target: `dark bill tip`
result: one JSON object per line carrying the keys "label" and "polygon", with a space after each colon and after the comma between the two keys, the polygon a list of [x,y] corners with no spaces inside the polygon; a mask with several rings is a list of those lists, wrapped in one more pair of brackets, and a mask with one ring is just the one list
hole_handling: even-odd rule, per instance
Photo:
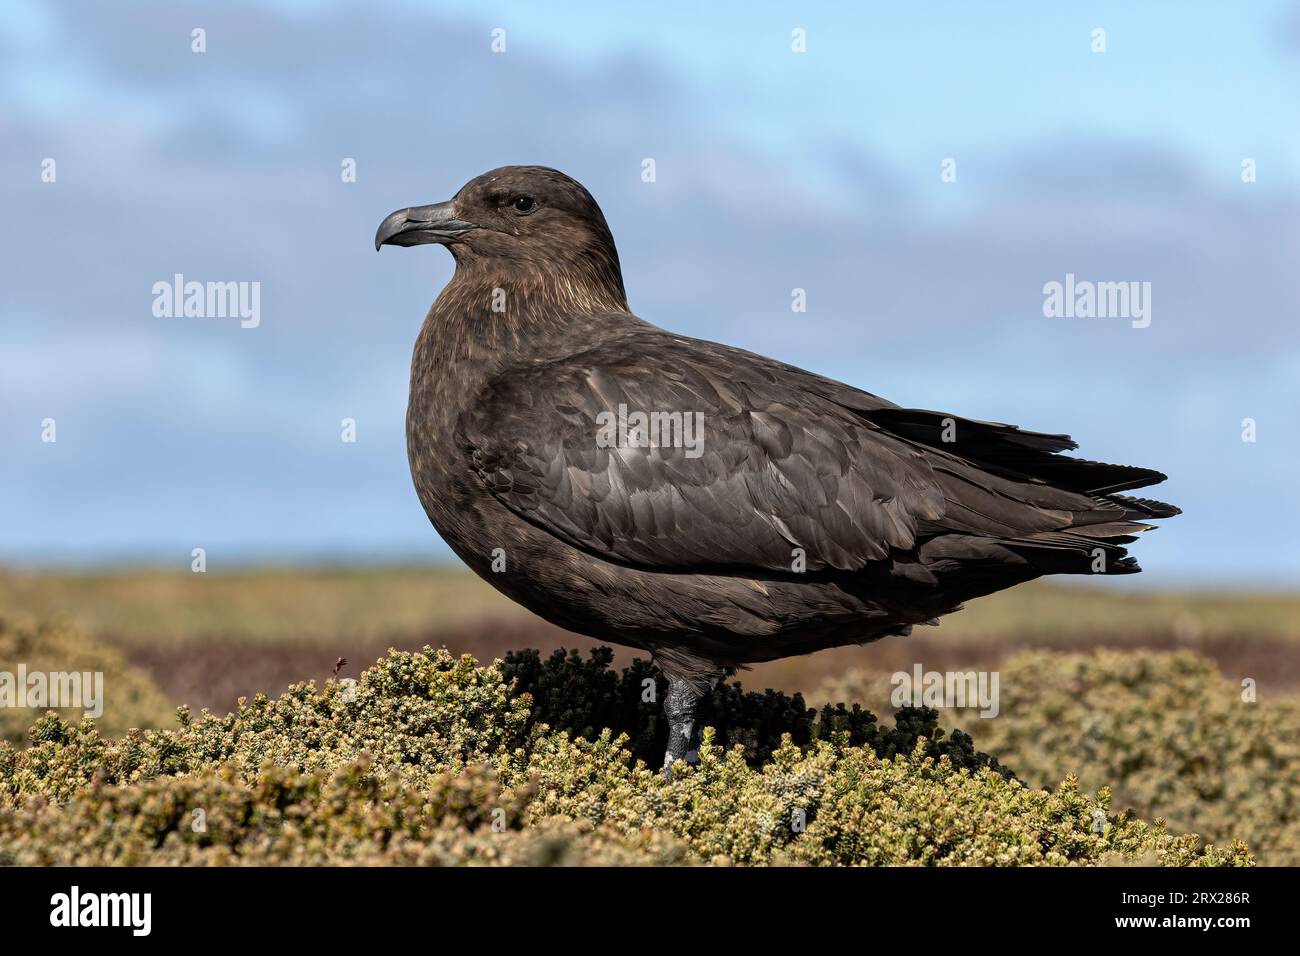
{"label": "dark bill tip", "polygon": [[451,201],[436,204],[406,208],[394,212],[384,219],[375,236],[376,252],[384,245],[410,246],[433,243],[444,244],[479,226],[459,219],[453,215]]}

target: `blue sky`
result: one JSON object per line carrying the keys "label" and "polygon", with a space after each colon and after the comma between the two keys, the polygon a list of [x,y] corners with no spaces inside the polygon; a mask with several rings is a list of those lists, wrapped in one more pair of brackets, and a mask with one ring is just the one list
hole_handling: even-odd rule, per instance
{"label": "blue sky", "polygon": [[[402,433],[410,349],[423,314],[452,269],[442,249],[372,251],[373,228],[392,208],[446,198],[475,173],[510,162],[553,164],[583,181],[601,202],[619,243],[632,308],[658,325],[772,354],[905,403],[1075,435],[1085,456],[1159,467],[1172,476],[1159,492],[1188,512],[1139,544],[1143,583],[1293,584],[1298,581],[1300,373],[1295,267],[1300,251],[1300,18],[1291,4],[911,4],[807,5],[794,14],[779,5],[153,3],[9,3],[0,17],[0,193],[6,220],[0,264],[0,560],[9,563],[188,563],[191,547],[206,547],[211,567],[253,560],[371,560],[448,557],[411,491]],[[1153,323],[1043,317],[1042,285],[1070,273],[1089,280],[1151,282]],[[262,324],[153,316],[151,286],[180,272],[192,280],[261,282]],[[358,442],[339,442],[341,418],[357,419]],[[793,287],[807,289],[808,312],[790,313]],[[192,28],[207,30],[207,53],[191,53]],[[44,418],[56,419],[58,442],[40,441]],[[806,30],[807,53],[791,52],[793,28]],[[340,180],[343,159],[357,160],[357,182]],[[1240,440],[1245,417],[1257,420],[1257,442]],[[506,30],[506,53],[490,50],[492,29]],[[1255,160],[1258,181],[1241,182],[1242,159]],[[43,159],[56,159],[57,181],[41,182]],[[644,158],[656,160],[657,182],[641,182]],[[957,181],[940,180],[943,159],[956,159]],[[1095,27],[1106,30],[1106,52],[1090,50]]]}

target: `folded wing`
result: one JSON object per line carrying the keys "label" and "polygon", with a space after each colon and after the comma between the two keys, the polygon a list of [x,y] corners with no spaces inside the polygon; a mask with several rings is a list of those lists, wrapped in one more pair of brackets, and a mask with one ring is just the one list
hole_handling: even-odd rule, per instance
{"label": "folded wing", "polygon": [[[492,494],[515,513],[574,546],[611,561],[657,571],[791,572],[854,571],[880,561],[914,565],[927,541],[936,557],[957,553],[968,536],[1044,551],[1076,550],[1090,539],[1116,544],[1147,527],[1139,519],[1177,513],[1169,505],[1118,496],[1116,492],[1163,479],[1157,471],[1071,459],[1056,453],[1075,446],[1071,439],[897,406],[837,382],[736,349],[674,336],[649,326],[622,339],[559,359],[507,370],[490,382],[457,429],[477,473]],[[971,540],[972,554],[985,548]]]}

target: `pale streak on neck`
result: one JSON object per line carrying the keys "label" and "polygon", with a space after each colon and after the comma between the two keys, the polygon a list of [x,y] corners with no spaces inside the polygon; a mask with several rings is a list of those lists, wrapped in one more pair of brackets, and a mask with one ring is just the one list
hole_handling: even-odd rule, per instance
{"label": "pale streak on neck", "polygon": [[437,351],[443,360],[487,358],[490,353],[540,348],[546,340],[562,335],[581,317],[606,314],[630,314],[617,273],[613,281],[605,280],[589,268],[559,268],[549,265],[525,263],[516,265],[508,272],[493,272],[468,264],[458,265],[457,272],[435,302],[426,321],[426,330],[444,341]]}

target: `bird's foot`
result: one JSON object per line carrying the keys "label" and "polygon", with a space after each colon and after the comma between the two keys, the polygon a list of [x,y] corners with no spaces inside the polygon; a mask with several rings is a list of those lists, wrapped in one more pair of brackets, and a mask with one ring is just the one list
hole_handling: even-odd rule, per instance
{"label": "bird's foot", "polygon": [[664,764],[665,776],[671,775],[671,765],[680,760],[690,765],[698,764],[700,737],[696,716],[696,708],[702,696],[694,687],[683,681],[671,681],[663,707],[669,723],[669,737]]}

